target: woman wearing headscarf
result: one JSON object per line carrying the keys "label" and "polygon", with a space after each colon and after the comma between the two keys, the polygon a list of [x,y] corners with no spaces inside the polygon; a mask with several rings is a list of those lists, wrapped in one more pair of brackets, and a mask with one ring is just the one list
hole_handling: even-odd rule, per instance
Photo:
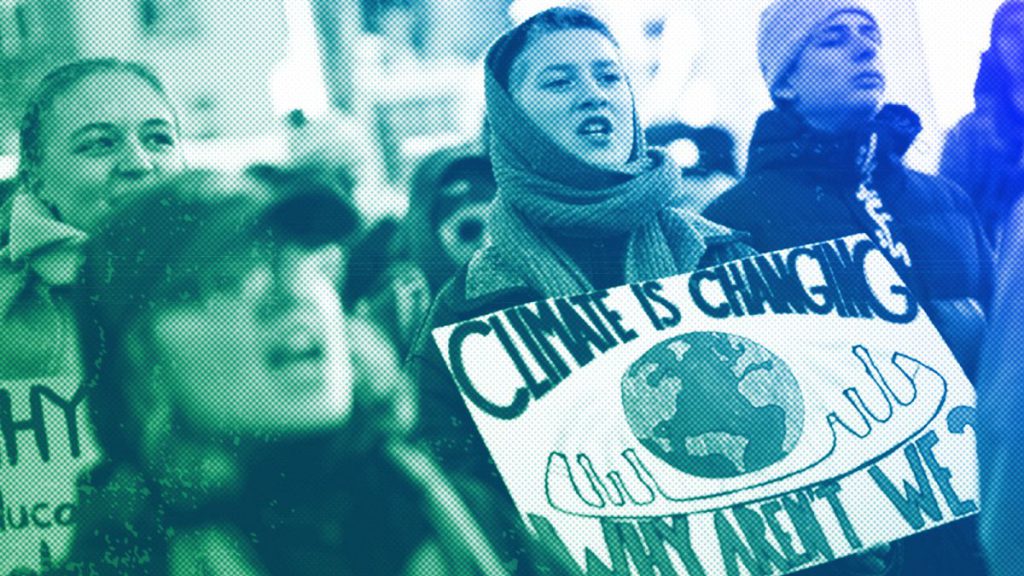
{"label": "woman wearing headscarf", "polygon": [[488,222],[490,239],[440,292],[412,360],[430,373],[423,381],[427,398],[422,418],[449,423],[455,417],[460,424],[432,429],[427,422],[424,433],[433,440],[450,439],[460,445],[476,435],[454,383],[448,378],[438,351],[429,339],[430,329],[528,302],[679,274],[749,253],[734,232],[670,204],[681,188],[679,167],[661,150],[646,147],[638,121],[631,88],[623,70],[618,45],[604,24],[585,12],[557,7],[538,14],[500,38],[491,49],[485,63],[485,83],[491,158],[498,189]]}
{"label": "woman wearing headscarf", "polygon": [[974,89],[975,109],[961,120],[947,135],[940,166],[940,173],[958,183],[972,199],[990,241],[997,249],[1002,242],[1008,215],[1024,190],[1024,0],[1006,0],[996,12],[992,25],[990,47],[983,53]]}
{"label": "woman wearing headscarf", "polygon": [[507,506],[513,505],[430,335],[431,329],[520,304],[680,274],[749,254],[734,232],[672,205],[681,188],[681,170],[663,151],[646,147],[617,43],[605,25],[588,13],[557,7],[538,14],[504,35],[492,46],[485,61],[485,86],[491,157],[497,188],[488,223],[489,240],[439,293],[410,359],[418,374],[422,393],[421,434],[445,467],[462,470],[500,489]]}

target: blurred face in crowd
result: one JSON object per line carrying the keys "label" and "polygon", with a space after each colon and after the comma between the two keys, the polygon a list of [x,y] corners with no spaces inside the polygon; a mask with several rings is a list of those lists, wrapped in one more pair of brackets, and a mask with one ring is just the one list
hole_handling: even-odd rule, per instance
{"label": "blurred face in crowd", "polygon": [[[467,263],[476,251],[483,246],[486,236],[486,223],[489,217],[490,203],[496,191],[493,179],[468,172],[445,184],[440,188],[438,202],[456,203],[456,208],[439,222],[437,232],[439,242],[452,263],[457,267]],[[482,166],[477,169],[491,170],[486,166]]]}
{"label": "blurred face in crowd", "polygon": [[1024,82],[1024,10],[1015,10],[1009,14],[1001,24],[999,33],[995,39],[995,46],[1001,61],[1015,82]]}
{"label": "blurred face in crowd", "polygon": [[486,223],[489,211],[489,204],[480,202],[475,202],[462,207],[442,222],[439,227],[439,235],[441,244],[451,261],[459,267],[469,261],[475,252],[483,246],[486,234]]}
{"label": "blurred face in crowd", "polygon": [[616,46],[599,31],[587,29],[572,29],[545,33],[530,40],[511,68],[509,86],[513,99],[542,131],[565,150],[592,165],[611,168],[623,165],[631,158],[633,144],[633,99]]}
{"label": "blurred face in crowd", "polygon": [[841,128],[852,123],[869,119],[877,110],[883,98],[886,80],[879,54],[881,43],[880,30],[870,18],[858,12],[841,12],[832,16],[813,33],[798,59],[793,70],[775,89],[775,96],[793,102],[796,111],[815,127],[830,130]]}
{"label": "blurred face in crowd", "polygon": [[50,108],[43,114],[40,130],[41,160],[34,173],[35,188],[41,199],[56,207],[65,222],[87,231],[129,192],[148,182],[158,173],[178,170],[184,167],[174,115],[166,99],[147,82],[134,74],[120,71],[105,71],[88,76],[55,97]]}
{"label": "blurred face in crowd", "polygon": [[233,281],[205,296],[201,302],[173,307],[157,313],[151,323],[153,345],[161,367],[157,382],[170,396],[169,400],[197,430],[214,434],[247,436],[304,434],[342,424],[347,420],[352,405],[352,379],[343,313],[336,288],[342,266],[342,249],[335,244],[313,249],[290,245],[272,249],[271,253],[259,258]]}

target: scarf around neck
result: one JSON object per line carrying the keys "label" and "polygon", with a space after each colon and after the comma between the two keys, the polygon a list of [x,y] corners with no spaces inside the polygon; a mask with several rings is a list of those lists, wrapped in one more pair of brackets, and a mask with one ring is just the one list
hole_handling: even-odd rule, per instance
{"label": "scarf around neck", "polygon": [[[660,278],[692,271],[707,249],[704,237],[729,235],[731,231],[673,205],[679,203],[682,192],[681,170],[663,151],[646,147],[634,107],[633,122],[634,137],[632,158],[618,170],[602,169],[584,162],[555,144],[520,108],[493,75],[491,62],[503,39],[493,46],[485,64],[485,91],[490,133],[491,155],[498,191],[492,206],[489,243],[471,260],[467,282],[467,296],[474,297],[506,288],[529,287],[549,297],[592,291],[593,287],[576,262],[549,237],[548,230],[571,236],[595,238],[628,234],[624,277],[630,282]],[[491,273],[496,261],[504,272],[497,281]]]}

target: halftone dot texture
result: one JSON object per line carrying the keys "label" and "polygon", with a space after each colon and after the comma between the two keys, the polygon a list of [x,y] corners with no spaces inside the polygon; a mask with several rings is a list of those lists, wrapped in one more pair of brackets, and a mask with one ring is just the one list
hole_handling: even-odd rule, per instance
{"label": "halftone dot texture", "polygon": [[[862,5],[858,2],[841,2],[829,0],[807,0],[803,1],[777,2],[776,6],[786,4],[795,6],[807,19],[794,22],[794,14],[783,11],[775,12],[779,19],[773,33],[777,35],[777,39],[766,46],[769,55],[762,57],[759,42],[759,59],[764,67],[765,58],[771,61],[771,76],[767,68],[764,73],[769,87],[783,73],[814,26],[828,16],[819,17],[822,11],[835,4],[837,11],[848,5]],[[244,563],[232,563],[231,556],[237,556],[237,550],[226,548],[221,543],[205,540],[207,550],[211,554],[209,567],[232,567],[221,571],[227,574],[246,574],[250,571],[243,571]],[[420,470],[423,478],[435,478],[427,482],[439,487],[443,486],[443,478],[436,477],[433,467],[422,466]],[[471,539],[472,529],[458,528],[454,519],[451,534],[458,538]],[[415,469],[418,465],[419,457],[414,455],[410,458],[401,458]],[[254,545],[258,550],[264,547],[273,547],[276,543],[264,541]],[[449,497],[447,489],[441,489],[434,498],[444,499]],[[485,454],[467,453],[466,458],[486,458]],[[117,559],[113,559],[108,568],[117,571]],[[469,512],[480,514],[485,513],[474,507]],[[417,510],[409,510],[410,515],[417,514]],[[334,567],[328,566],[321,566],[325,571]],[[30,433],[22,432],[22,437],[27,437]],[[225,555],[223,559],[216,558],[221,554]],[[1006,333],[1011,334],[1013,325]],[[911,65],[902,62],[897,65]],[[129,564],[121,564],[122,568]],[[0,334],[3,338],[8,335]],[[503,503],[504,499],[497,498]]]}
{"label": "halftone dot texture", "polygon": [[777,0],[764,10],[761,16],[758,34],[758,60],[767,85],[771,89],[786,74],[816,28],[836,13],[848,11],[860,12],[874,20],[874,14],[867,2],[855,0]]}

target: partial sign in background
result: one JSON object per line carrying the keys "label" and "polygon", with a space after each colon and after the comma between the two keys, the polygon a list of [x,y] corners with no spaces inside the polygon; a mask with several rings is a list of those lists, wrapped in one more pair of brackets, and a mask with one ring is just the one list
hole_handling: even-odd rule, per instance
{"label": "partial sign in background", "polygon": [[55,377],[0,381],[0,552],[0,574],[8,574],[17,568],[34,570],[49,564],[58,564],[69,549],[77,521],[77,499],[76,488],[78,476],[99,462],[99,454],[87,414],[86,388],[80,386],[80,375],[70,373]]}
{"label": "partial sign in background", "polygon": [[572,556],[587,573],[686,574],[786,573],[913,534],[978,511],[972,387],[925,313],[873,242],[861,235],[760,256],[687,275],[527,305],[435,330],[433,334],[521,513],[538,535]]}

